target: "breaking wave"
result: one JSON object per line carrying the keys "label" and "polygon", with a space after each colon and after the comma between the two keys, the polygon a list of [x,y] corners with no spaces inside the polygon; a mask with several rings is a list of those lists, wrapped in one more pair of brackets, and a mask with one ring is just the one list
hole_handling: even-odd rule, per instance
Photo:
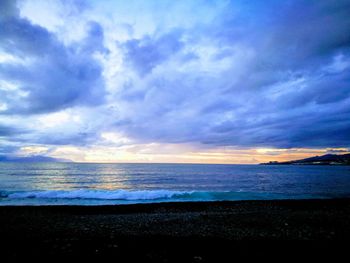
{"label": "breaking wave", "polygon": [[136,191],[120,190],[73,190],[69,191],[63,190],[49,190],[47,191],[39,191],[19,192],[8,194],[6,198],[15,199],[33,198],[54,199],[87,199],[110,200],[148,200],[165,199],[169,199],[175,197],[179,197],[192,194],[192,192],[179,191],[161,190],[140,190]]}
{"label": "breaking wave", "polygon": [[34,191],[10,192],[0,192],[0,196],[1,200],[0,205],[54,205],[59,204],[64,205],[68,204],[79,205],[97,205],[120,204],[142,203],[165,202],[180,202],[203,201],[227,201],[250,200],[294,199],[307,198],[324,198],[327,196],[317,195],[292,195],[276,193],[249,192],[235,191],[190,191],[160,190],[126,190],[122,189],[114,190],[81,189],[79,190],[56,190]]}

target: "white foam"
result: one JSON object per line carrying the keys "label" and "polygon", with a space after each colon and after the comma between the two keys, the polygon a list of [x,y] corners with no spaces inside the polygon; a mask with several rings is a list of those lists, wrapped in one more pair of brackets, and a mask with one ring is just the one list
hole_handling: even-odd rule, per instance
{"label": "white foam", "polygon": [[180,196],[188,194],[191,194],[191,192],[180,191],[160,190],[140,190],[136,191],[120,190],[73,190],[69,191],[61,190],[52,190],[48,191],[40,191],[20,192],[9,194],[8,198],[14,199],[33,198],[58,199],[92,199],[115,200],[145,200],[164,199],[168,199],[176,196]]}

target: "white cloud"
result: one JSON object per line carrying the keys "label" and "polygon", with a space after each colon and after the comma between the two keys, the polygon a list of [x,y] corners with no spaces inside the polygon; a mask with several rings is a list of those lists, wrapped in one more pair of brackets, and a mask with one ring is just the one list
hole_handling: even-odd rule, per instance
{"label": "white cloud", "polygon": [[[225,153],[211,152],[212,148],[223,151],[223,146],[235,146],[243,148],[258,147],[257,154],[286,153],[275,149],[299,147],[345,147],[349,140],[348,126],[349,93],[347,71],[350,66],[349,54],[341,41],[348,31],[343,12],[335,7],[329,28],[332,35],[326,38],[322,30],[325,13],[324,6],[315,5],[306,10],[301,21],[294,18],[294,11],[301,9],[298,1],[285,7],[285,15],[273,16],[259,5],[252,4],[242,5],[228,1],[211,2],[198,0],[188,1],[88,1],[86,6],[80,6],[78,1],[63,1],[25,0],[19,3],[21,17],[17,20],[34,32],[21,42],[16,40],[23,32],[4,32],[14,44],[5,46],[6,52],[0,51],[0,63],[10,64],[6,77],[0,80],[0,124],[23,129],[23,133],[7,137],[22,146],[45,145],[56,148],[53,154],[64,158],[65,153],[75,160],[153,160],[168,160],[167,153],[177,160],[223,160]],[[52,49],[46,50],[48,44],[37,50],[40,41],[49,43]],[[312,21],[312,30],[303,26],[308,21]],[[14,45],[17,52],[10,53]],[[305,41],[305,34],[310,41]]]}

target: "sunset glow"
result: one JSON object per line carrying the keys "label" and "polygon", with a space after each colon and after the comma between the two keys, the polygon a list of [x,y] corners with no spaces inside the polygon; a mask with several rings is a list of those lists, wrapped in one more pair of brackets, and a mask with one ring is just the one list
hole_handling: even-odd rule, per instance
{"label": "sunset glow", "polygon": [[350,27],[345,0],[332,7],[332,1],[317,1],[310,4],[303,1],[204,1],[200,0],[182,1],[155,0],[145,1],[86,1],[36,0],[6,1],[0,2],[0,159],[43,156],[80,162],[228,163],[251,164],[272,161],[284,161],[331,153],[348,153],[350,144],[350,91],[349,87],[350,59],[349,43]]}

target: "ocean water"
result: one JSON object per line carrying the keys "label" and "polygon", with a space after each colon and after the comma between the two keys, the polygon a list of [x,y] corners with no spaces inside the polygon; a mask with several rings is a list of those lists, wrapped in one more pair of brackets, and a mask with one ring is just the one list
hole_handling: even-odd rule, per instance
{"label": "ocean water", "polygon": [[297,199],[350,197],[350,166],[321,166],[273,165],[216,165],[194,164],[98,164],[64,163],[0,163],[0,205],[101,205],[181,201],[251,200],[276,199]]}

